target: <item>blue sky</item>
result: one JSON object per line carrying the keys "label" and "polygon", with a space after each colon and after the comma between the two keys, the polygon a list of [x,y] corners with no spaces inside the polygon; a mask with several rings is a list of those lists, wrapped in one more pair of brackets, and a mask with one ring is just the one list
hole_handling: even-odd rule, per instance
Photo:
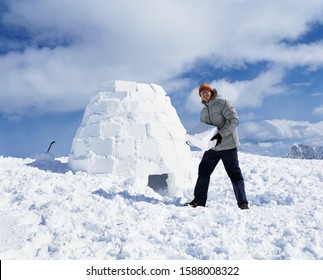
{"label": "blue sky", "polygon": [[292,143],[315,145],[323,145],[323,23],[323,2],[318,0],[286,0],[276,1],[234,0],[172,0],[156,1],[140,0],[136,1],[70,0],[3,0],[0,4],[0,156],[34,157],[36,153],[46,151],[50,142],[56,140],[53,152],[56,156],[68,155],[74,134],[81,121],[85,107],[102,83],[115,79],[160,84],[170,96],[184,126],[189,130],[198,120],[201,106],[197,93],[198,84],[205,81],[211,83],[221,94],[235,105],[240,117],[239,132],[242,142],[250,149],[264,153],[269,150],[284,153]]}

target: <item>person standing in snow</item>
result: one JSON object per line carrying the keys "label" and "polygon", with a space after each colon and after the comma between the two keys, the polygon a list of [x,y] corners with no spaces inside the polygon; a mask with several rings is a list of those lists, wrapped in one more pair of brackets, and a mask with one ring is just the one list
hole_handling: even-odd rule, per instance
{"label": "person standing in snow", "polygon": [[237,112],[230,103],[230,102],[220,97],[215,89],[214,89],[207,83],[202,83],[199,88],[199,95],[204,106],[200,114],[200,120],[204,123],[218,127],[218,133],[211,138],[210,141],[217,140],[216,145],[212,148],[204,153],[198,169],[198,177],[194,191],[194,199],[187,205],[194,207],[206,205],[208,189],[210,181],[210,177],[218,163],[221,159],[231,181],[239,209],[249,209],[245,189],[244,179],[242,175],[238,160],[237,147],[240,145],[237,130],[237,126],[239,122]]}

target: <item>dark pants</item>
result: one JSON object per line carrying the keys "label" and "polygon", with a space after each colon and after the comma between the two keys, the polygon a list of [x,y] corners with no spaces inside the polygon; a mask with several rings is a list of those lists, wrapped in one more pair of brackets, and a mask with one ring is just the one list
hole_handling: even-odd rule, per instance
{"label": "dark pants", "polygon": [[222,160],[226,171],[232,183],[233,188],[234,192],[238,205],[244,203],[248,203],[246,196],[245,190],[244,179],[241,172],[239,165],[237,150],[235,147],[234,149],[218,151],[213,150],[209,150],[205,152],[199,165],[198,177],[195,188],[194,193],[195,198],[200,200],[205,203],[207,199],[207,194],[210,181],[210,177],[215,168],[220,160]]}

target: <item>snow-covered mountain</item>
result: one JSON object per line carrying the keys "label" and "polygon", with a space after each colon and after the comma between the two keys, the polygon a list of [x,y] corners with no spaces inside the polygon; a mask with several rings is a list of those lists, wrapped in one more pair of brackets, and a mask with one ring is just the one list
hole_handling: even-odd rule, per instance
{"label": "snow-covered mountain", "polygon": [[292,146],[290,150],[286,156],[288,158],[307,159],[315,159],[322,160],[323,158],[323,146],[317,146],[313,147],[301,144],[296,144]]}
{"label": "snow-covered mountain", "polygon": [[69,169],[67,157],[44,161],[5,157],[0,157],[0,259],[146,259],[201,259],[314,259],[323,259],[323,161],[278,158],[239,153],[240,162],[246,183],[246,189],[251,209],[243,211],[237,207],[231,185],[222,164],[217,167],[211,179],[207,207],[195,209],[181,206],[182,203],[192,199],[198,166],[202,152],[192,152],[193,161],[186,164],[193,176],[182,197],[163,196],[147,186],[147,181],[133,181],[123,176],[90,174],[82,171],[74,173]]}

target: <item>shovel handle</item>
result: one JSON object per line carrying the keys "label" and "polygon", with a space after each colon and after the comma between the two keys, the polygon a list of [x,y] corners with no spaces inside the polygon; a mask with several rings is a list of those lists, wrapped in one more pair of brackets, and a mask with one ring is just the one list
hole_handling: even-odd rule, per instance
{"label": "shovel handle", "polygon": [[54,142],[56,141],[52,141],[49,146],[47,150],[47,153],[50,151],[52,144],[56,143]]}

